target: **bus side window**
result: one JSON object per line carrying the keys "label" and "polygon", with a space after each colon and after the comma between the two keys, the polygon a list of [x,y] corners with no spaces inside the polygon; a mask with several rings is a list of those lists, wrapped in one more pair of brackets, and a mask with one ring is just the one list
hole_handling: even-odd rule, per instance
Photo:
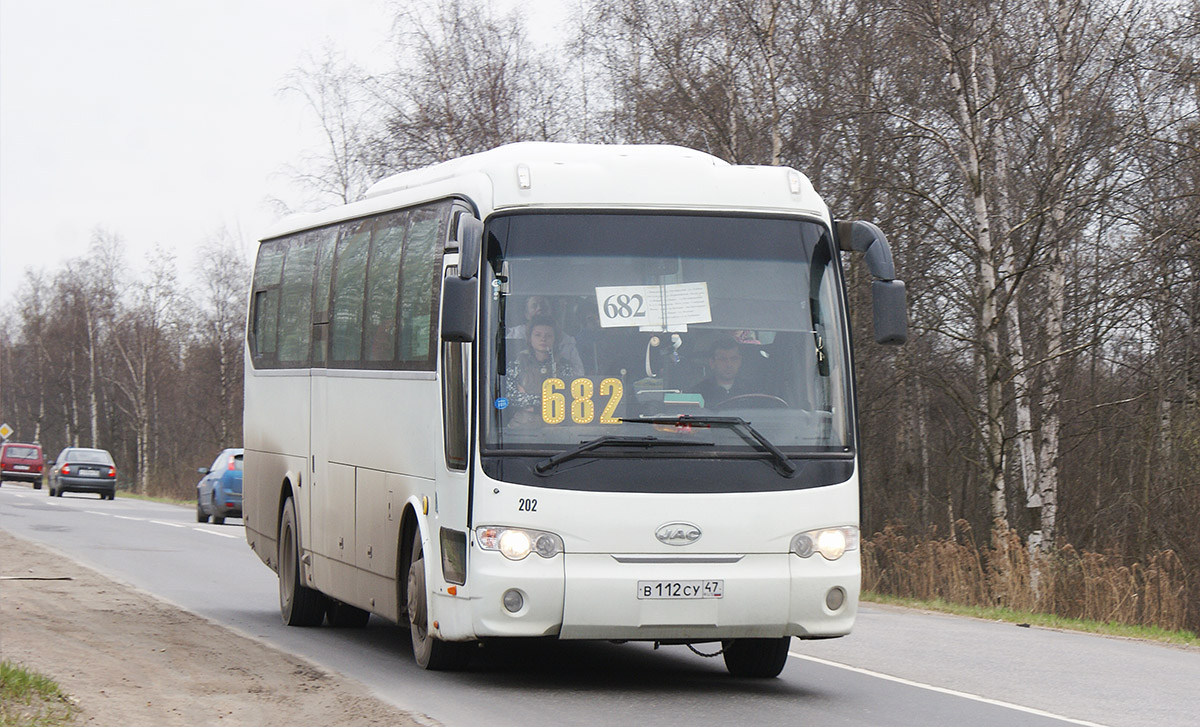
{"label": "bus side window", "polygon": [[335,256],[331,300],[330,325],[331,331],[330,364],[345,367],[354,367],[361,361],[364,296],[371,232],[374,222],[369,220],[347,225],[339,239]]}
{"label": "bus side window", "polygon": [[[464,368],[464,343],[445,341],[442,345],[442,376],[443,388],[442,395],[444,450],[446,466],[451,470],[466,470],[468,454],[468,436],[467,385],[466,378],[469,374],[469,367]],[[457,277],[458,271],[457,266],[449,266],[446,270],[446,277]]]}
{"label": "bus side window", "polygon": [[312,340],[312,362],[315,367],[323,367],[327,364],[329,326],[330,290],[333,256],[338,236],[338,227],[330,227],[311,233],[318,247],[313,287],[312,316],[313,327]]}
{"label": "bus side window", "polygon": [[275,358],[277,339],[277,324],[279,292],[277,287],[272,289],[256,291],[254,298],[254,321],[252,338],[253,342],[253,354],[255,359],[268,363]]}
{"label": "bus side window", "polygon": [[405,368],[429,371],[434,369],[436,352],[435,343],[437,327],[435,320],[440,302],[441,282],[441,262],[450,208],[446,203],[413,210],[406,236],[400,275],[400,311],[399,358]]}
{"label": "bus side window", "polygon": [[311,234],[289,241],[280,292],[279,307],[278,358],[281,365],[295,367],[307,367],[310,360],[311,338],[311,290],[317,245]]}
{"label": "bus side window", "polygon": [[252,357],[256,365],[271,367],[275,366],[278,334],[279,290],[287,244],[287,240],[274,240],[262,244],[259,248],[253,283],[253,297],[252,325],[249,337]]}
{"label": "bus side window", "polygon": [[403,212],[382,217],[372,236],[370,264],[367,273],[366,310],[364,322],[364,361],[393,364],[397,356],[397,337],[399,280],[405,233],[408,226],[409,213]]}

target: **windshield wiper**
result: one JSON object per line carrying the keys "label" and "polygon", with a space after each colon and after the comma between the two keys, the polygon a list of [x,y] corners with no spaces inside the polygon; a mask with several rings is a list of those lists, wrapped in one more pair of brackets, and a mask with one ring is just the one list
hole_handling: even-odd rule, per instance
{"label": "windshield wiper", "polygon": [[660,425],[672,425],[677,427],[696,426],[718,426],[742,431],[759,444],[771,455],[781,473],[785,476],[793,476],[798,469],[787,455],[746,421],[739,417],[695,416],[685,414],[674,417],[645,417],[630,419],[621,419],[622,422],[637,422]]}
{"label": "windshield wiper", "polygon": [[636,437],[606,435],[582,443],[576,447],[553,456],[539,462],[533,467],[536,474],[543,475],[561,463],[580,456],[590,451],[607,446],[633,446],[650,447],[662,445],[675,446],[713,446],[712,442],[681,441],[669,440],[652,436]]}

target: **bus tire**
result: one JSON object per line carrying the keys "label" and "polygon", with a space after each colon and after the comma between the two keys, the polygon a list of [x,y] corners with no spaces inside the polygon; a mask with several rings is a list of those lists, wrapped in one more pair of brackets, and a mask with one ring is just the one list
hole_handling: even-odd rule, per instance
{"label": "bus tire", "polygon": [[288,497],[284,505],[280,522],[278,545],[278,567],[281,616],[284,623],[290,626],[319,626],[324,620],[326,608],[326,598],[319,592],[302,585],[296,512],[293,498]]}
{"label": "bus tire", "polygon": [[733,676],[752,678],[774,678],[780,674],[787,662],[790,637],[780,638],[761,638],[737,639],[723,643],[723,655],[727,669]]}
{"label": "bus tire", "polygon": [[419,528],[414,528],[414,538],[407,578],[407,608],[414,659],[423,669],[435,671],[452,671],[464,668],[469,660],[470,654],[469,644],[443,641],[431,633],[429,628],[428,599],[423,552]]}

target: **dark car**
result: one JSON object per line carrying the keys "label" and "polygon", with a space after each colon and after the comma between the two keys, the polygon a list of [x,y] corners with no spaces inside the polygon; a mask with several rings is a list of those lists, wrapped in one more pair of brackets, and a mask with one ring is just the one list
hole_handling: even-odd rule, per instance
{"label": "dark car", "polygon": [[223,524],[227,517],[242,518],[242,491],[243,451],[240,447],[222,450],[210,467],[202,467],[197,470],[204,476],[197,485],[197,522],[207,522],[210,516],[215,524]]}
{"label": "dark car", "polygon": [[43,476],[43,452],[40,444],[10,443],[4,443],[0,448],[0,482],[7,480],[32,482],[34,489],[41,489]]}
{"label": "dark car", "polygon": [[65,448],[60,454],[50,472],[49,479],[49,496],[62,496],[64,492],[94,492],[100,495],[101,499],[115,499],[116,483],[116,469],[114,461],[110,453],[102,449],[78,448]]}

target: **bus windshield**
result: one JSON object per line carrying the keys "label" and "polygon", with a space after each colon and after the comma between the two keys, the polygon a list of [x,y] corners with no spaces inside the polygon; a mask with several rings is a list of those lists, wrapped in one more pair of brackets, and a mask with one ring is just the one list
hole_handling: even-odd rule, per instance
{"label": "bus windshield", "polygon": [[[485,455],[558,454],[589,443],[586,458],[639,456],[724,458],[815,457],[850,453],[853,442],[845,337],[836,257],[826,226],[805,219],[755,216],[591,212],[513,214],[488,220],[481,364]],[[752,426],[750,431],[725,421],[739,419]]]}

